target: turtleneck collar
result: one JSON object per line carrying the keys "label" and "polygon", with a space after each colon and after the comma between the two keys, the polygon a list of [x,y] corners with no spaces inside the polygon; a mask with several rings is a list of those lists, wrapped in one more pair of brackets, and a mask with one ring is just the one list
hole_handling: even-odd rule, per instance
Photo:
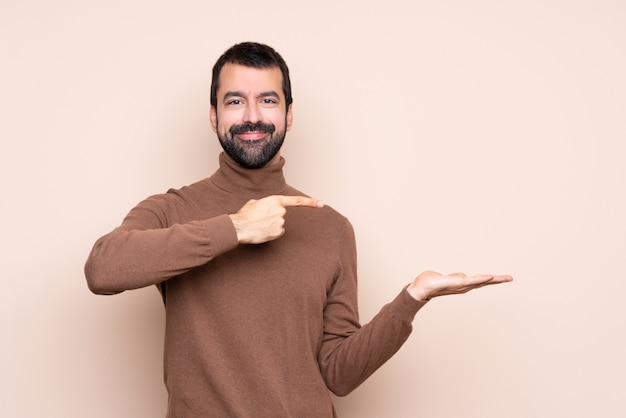
{"label": "turtleneck collar", "polygon": [[282,156],[276,163],[256,169],[248,169],[241,166],[223,152],[219,154],[219,168],[210,179],[216,186],[228,192],[243,196],[249,199],[258,199],[267,196],[277,194],[286,194],[288,187],[283,174],[283,167],[286,161]]}

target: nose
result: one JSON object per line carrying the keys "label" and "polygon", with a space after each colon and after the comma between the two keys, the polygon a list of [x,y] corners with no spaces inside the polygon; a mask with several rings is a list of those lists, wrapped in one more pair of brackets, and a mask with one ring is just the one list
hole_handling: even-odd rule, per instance
{"label": "nose", "polygon": [[262,116],[261,115],[260,110],[255,102],[249,102],[246,106],[245,111],[243,116],[244,120],[243,122],[256,123],[262,120]]}

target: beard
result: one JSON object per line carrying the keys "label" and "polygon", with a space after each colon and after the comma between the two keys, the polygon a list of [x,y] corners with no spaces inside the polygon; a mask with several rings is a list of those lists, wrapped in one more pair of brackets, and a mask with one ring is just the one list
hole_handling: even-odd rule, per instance
{"label": "beard", "polygon": [[[277,132],[275,125],[270,123],[256,122],[258,123],[247,123],[231,126],[227,132],[221,132],[218,128],[217,135],[220,143],[226,154],[244,168],[254,169],[263,167],[276,156],[282,146],[286,133],[286,129]],[[262,132],[268,134],[266,138],[255,140],[245,140],[239,139],[236,135],[247,132]],[[219,128],[219,120],[217,123]]]}

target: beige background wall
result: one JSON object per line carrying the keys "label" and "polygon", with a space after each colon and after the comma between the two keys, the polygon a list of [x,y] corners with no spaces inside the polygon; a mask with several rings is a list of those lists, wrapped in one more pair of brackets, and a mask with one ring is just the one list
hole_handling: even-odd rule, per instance
{"label": "beige background wall", "polygon": [[605,0],[489,1],[275,1],[0,0],[1,271],[2,277],[0,383],[0,417],[150,418],[163,416],[166,402],[161,376],[163,310],[157,292],[152,287],[107,298],[87,292],[82,266],[94,240],[120,223],[127,211],[144,197],[203,178],[214,171],[219,148],[208,122],[210,69],[217,56],[236,41],[253,40],[269,43],[282,53],[291,67],[295,99],[295,124],[284,150],[289,182],[344,212],[354,223],[359,247],[361,315],[365,323],[421,270],[511,273],[515,283],[434,301],[417,316],[414,333],[399,354],[349,397],[336,400],[342,418],[418,417],[523,418],[626,417],[625,273],[626,269],[626,2]]}

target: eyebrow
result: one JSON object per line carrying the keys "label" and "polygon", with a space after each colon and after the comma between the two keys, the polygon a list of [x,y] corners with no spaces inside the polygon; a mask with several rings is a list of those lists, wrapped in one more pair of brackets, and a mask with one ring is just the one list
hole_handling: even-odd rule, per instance
{"label": "eyebrow", "polygon": [[[224,100],[235,97],[246,97],[246,96],[243,92],[239,91],[229,91],[225,93],[223,98]],[[257,98],[268,97],[272,97],[277,99],[281,99],[280,98],[279,94],[275,91],[271,90],[272,91],[267,91],[260,93],[257,97]]]}

